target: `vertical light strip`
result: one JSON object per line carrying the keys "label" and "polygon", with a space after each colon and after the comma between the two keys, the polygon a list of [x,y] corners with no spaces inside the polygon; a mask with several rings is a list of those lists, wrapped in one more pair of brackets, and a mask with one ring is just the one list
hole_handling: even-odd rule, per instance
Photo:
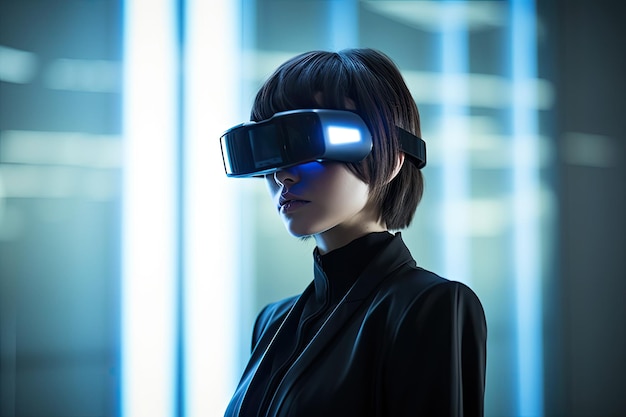
{"label": "vertical light strip", "polygon": [[124,5],[124,75],[123,130],[124,152],[122,210],[122,348],[121,415],[127,417],[147,416],[154,417],[171,417],[175,414],[176,348],[176,297],[177,181],[177,120],[175,17],[174,0],[125,0]]}
{"label": "vertical light strip", "polygon": [[184,161],[184,207],[185,241],[184,268],[186,272],[184,288],[184,332],[185,376],[184,409],[186,417],[218,416],[224,413],[228,400],[234,391],[238,376],[235,371],[238,354],[237,339],[238,334],[237,299],[239,266],[245,261],[238,252],[238,241],[241,237],[237,219],[237,189],[239,181],[226,178],[220,153],[219,138],[223,131],[247,117],[241,110],[241,18],[240,3],[229,0],[187,0],[186,4],[185,61],[185,127],[186,137]]}
{"label": "vertical light strip", "polygon": [[467,154],[469,147],[469,129],[467,121],[468,91],[467,81],[468,59],[468,39],[466,18],[468,5],[462,2],[446,1],[441,3],[442,11],[441,41],[442,67],[441,72],[442,86],[442,109],[441,120],[442,124],[443,190],[443,222],[444,236],[443,245],[445,277],[467,283],[470,278],[468,222],[468,209],[470,168]]}
{"label": "vertical light strip", "polygon": [[341,1],[329,1],[327,4],[329,14],[328,19],[329,33],[331,37],[330,42],[330,49],[336,51],[347,48],[353,48],[358,46],[358,1],[354,0],[343,0]]}
{"label": "vertical light strip", "polygon": [[542,295],[540,282],[539,235],[539,203],[538,198],[540,187],[538,157],[538,124],[536,110],[536,94],[533,86],[536,79],[536,48],[534,4],[532,0],[512,0],[510,12],[511,44],[511,74],[513,89],[512,109],[514,213],[514,268],[517,303],[518,390],[517,415],[524,416],[542,416],[543,412],[542,307]]}

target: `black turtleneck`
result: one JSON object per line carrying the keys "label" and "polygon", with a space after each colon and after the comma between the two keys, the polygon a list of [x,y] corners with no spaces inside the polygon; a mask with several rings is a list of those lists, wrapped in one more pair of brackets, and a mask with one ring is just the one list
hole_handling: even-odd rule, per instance
{"label": "black turtleneck", "polygon": [[299,337],[301,346],[309,342],[328,316],[349,290],[369,263],[375,256],[393,237],[388,231],[371,233],[356,239],[347,245],[332,251],[324,255],[320,255],[317,248],[314,252],[315,265],[314,276],[314,283],[315,293],[307,301],[304,307],[299,326]]}

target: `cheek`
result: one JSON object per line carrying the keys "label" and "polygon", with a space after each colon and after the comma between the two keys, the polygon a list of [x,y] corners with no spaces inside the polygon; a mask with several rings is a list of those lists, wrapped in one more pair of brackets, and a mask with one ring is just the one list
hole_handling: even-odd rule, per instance
{"label": "cheek", "polygon": [[329,193],[329,200],[336,209],[341,212],[353,212],[363,209],[369,200],[369,186],[354,176],[345,176],[341,177],[342,180],[334,183],[332,188]]}
{"label": "cheek", "polygon": [[350,196],[354,199],[359,200],[359,201],[364,199],[367,200],[369,193],[369,185],[362,181],[352,174],[350,173],[341,177],[342,181],[338,182],[341,188],[340,192],[346,196]]}

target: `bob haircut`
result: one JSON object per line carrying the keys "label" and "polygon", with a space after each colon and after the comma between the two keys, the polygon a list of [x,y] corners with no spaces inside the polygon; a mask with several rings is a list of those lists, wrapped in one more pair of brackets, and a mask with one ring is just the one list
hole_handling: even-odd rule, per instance
{"label": "bob haircut", "polygon": [[362,117],[373,135],[373,151],[360,163],[347,163],[350,170],[369,186],[370,198],[379,209],[379,217],[389,229],[398,230],[409,226],[423,194],[423,180],[422,173],[407,154],[400,172],[390,181],[397,163],[400,151],[397,126],[421,137],[418,109],[396,65],[388,56],[379,51],[371,49],[347,49],[339,52],[313,51],[298,55],[279,66],[258,91],[251,112],[251,121],[261,121],[269,118],[278,112],[300,109],[318,108],[354,111]]}

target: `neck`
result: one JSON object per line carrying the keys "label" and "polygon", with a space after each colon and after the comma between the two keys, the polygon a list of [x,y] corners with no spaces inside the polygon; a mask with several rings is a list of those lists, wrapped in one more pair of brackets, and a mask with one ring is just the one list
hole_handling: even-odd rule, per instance
{"label": "neck", "polygon": [[380,232],[387,231],[387,229],[383,224],[375,222],[377,223],[368,223],[357,229],[351,228],[345,228],[338,225],[328,230],[315,235],[314,236],[319,253],[323,255],[342,247],[350,243],[354,240],[373,232]]}

